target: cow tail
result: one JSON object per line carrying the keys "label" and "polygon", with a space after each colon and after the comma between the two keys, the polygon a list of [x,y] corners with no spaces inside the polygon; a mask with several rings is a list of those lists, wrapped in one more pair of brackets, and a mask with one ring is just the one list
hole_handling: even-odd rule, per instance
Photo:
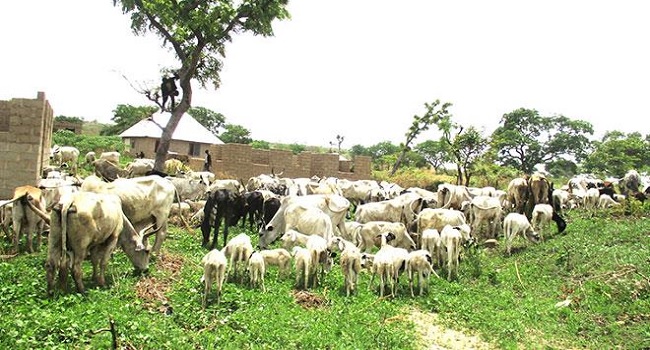
{"label": "cow tail", "polygon": [[67,256],[67,223],[68,213],[71,206],[73,202],[66,201],[63,205],[61,209],[61,242],[62,246],[61,247],[61,254],[60,260],[63,265]]}

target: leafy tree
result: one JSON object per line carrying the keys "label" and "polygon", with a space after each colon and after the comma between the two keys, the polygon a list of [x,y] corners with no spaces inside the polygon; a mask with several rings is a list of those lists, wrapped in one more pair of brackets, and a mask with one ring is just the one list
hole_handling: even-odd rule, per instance
{"label": "leafy tree", "polygon": [[[341,152],[341,144],[342,144],[344,140],[344,136],[338,135],[337,133],[336,138],[337,142],[330,141],[329,143],[332,147],[336,145],[338,150],[339,155]],[[331,154],[332,150],[330,147],[330,152]]]}
{"label": "leafy tree", "polygon": [[432,103],[425,103],[426,113],[422,116],[415,115],[411,126],[405,135],[406,139],[405,143],[400,146],[401,151],[393,166],[390,176],[393,176],[402,162],[406,154],[410,149],[410,143],[422,132],[428,130],[431,124],[435,124],[444,123],[452,118],[447,109],[451,106],[451,103],[445,103],[440,106],[440,100],[436,100]]}
{"label": "leafy tree", "polygon": [[445,163],[452,161],[450,154],[450,150],[447,143],[443,141],[427,140],[415,146],[415,151],[419,154],[433,167],[436,172],[438,172],[440,167]]}
{"label": "leafy tree", "polygon": [[225,124],[225,131],[218,137],[225,143],[230,143],[249,144],[253,141],[250,136],[250,131],[240,125],[234,124]]}
{"label": "leafy tree", "polygon": [[218,137],[220,129],[224,126],[225,122],[225,117],[223,114],[216,112],[204,107],[192,107],[188,109],[188,114],[198,121],[202,125]]}
{"label": "leafy tree", "polygon": [[378,143],[367,148],[367,150],[373,161],[377,160],[382,157],[395,154],[399,152],[400,148],[389,141],[383,141]]}
{"label": "leafy tree", "polygon": [[114,0],[114,6],[120,4],[123,12],[131,16],[131,27],[136,35],[152,32],[162,38],[164,46],[170,47],[180,63],[180,68],[174,72],[178,75],[181,94],[180,101],[172,111],[168,124],[164,127],[155,159],[155,169],[162,171],[172,136],[182,116],[191,107],[192,97],[191,79],[196,79],[203,88],[210,82],[218,89],[220,82],[220,74],[226,43],[232,40],[232,34],[249,32],[254,35],[273,36],[272,21],[290,18],[287,10],[288,0],[248,0],[244,1],[224,0],[182,1],[154,0]]}
{"label": "leafy tree", "polygon": [[469,186],[474,166],[485,151],[488,145],[488,140],[482,136],[480,132],[474,127],[472,126],[464,132],[462,127],[456,135],[453,140],[449,140],[448,144],[450,147],[451,153],[457,166],[457,183]]}
{"label": "leafy tree", "polygon": [[648,134],[644,139],[641,134],[637,132],[626,134],[619,131],[606,132],[601,141],[594,142],[594,152],[588,156],[582,164],[583,169],[588,172],[598,173],[618,177],[622,177],[629,169],[636,169],[640,171],[646,170],[650,170],[650,140]]}
{"label": "leafy tree", "polygon": [[562,159],[557,159],[559,160],[548,162],[546,165],[546,171],[553,175],[553,177],[570,178],[577,174],[578,174],[578,165],[574,162],[570,160]]}
{"label": "leafy tree", "polygon": [[289,145],[288,144],[288,148],[294,153],[292,154],[298,154],[306,150],[306,146],[300,144],[294,143]]}
{"label": "leafy tree", "polygon": [[79,117],[73,117],[61,115],[54,117],[54,120],[58,122],[77,123],[83,123],[83,119]]}
{"label": "leafy tree", "polygon": [[151,116],[157,109],[155,106],[134,106],[126,104],[119,104],[113,111],[114,116],[110,119],[115,123],[105,127],[100,131],[100,135],[108,136],[111,135],[118,135],[143,119]]}
{"label": "leafy tree", "polygon": [[543,117],[535,110],[521,108],[502,116],[499,127],[492,134],[492,146],[498,153],[498,158],[501,164],[514,167],[526,173],[532,173],[536,164],[543,164],[560,159],[573,158],[579,163],[590,152],[590,141],[586,135],[593,135],[593,128],[590,123],[579,120],[572,120],[563,116],[549,117]]}
{"label": "leafy tree", "polygon": [[350,150],[350,154],[353,156],[359,156],[357,155],[364,156],[372,156],[372,155],[369,149],[362,145],[356,144],[358,145],[353,145]]}

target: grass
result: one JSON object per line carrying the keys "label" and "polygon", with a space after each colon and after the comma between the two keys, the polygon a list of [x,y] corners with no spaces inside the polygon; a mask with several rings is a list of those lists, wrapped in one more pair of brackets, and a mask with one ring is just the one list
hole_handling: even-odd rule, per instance
{"label": "grass", "polygon": [[[173,228],[164,246],[163,253],[153,264],[147,277],[133,276],[130,264],[122,252],[117,252],[109,265],[108,288],[98,288],[90,278],[90,266],[84,265],[84,282],[88,291],[86,296],[62,292],[53,298],[47,299],[44,267],[46,245],[37,254],[24,254],[0,262],[0,337],[0,348],[27,349],[111,348],[111,332],[97,332],[109,327],[109,319],[114,319],[120,345],[131,349],[289,349],[409,349],[421,347],[413,323],[403,314],[413,308],[438,314],[445,326],[469,330],[480,335],[495,348],[516,349],[544,348],[635,349],[650,347],[650,218],[613,219],[602,216],[590,217],[575,211],[569,215],[566,235],[555,235],[537,246],[517,238],[512,256],[505,257],[502,246],[495,251],[475,249],[465,253],[458,281],[431,280],[429,295],[411,298],[404,277],[396,298],[379,299],[376,290],[368,290],[369,275],[361,275],[358,294],[346,299],[339,268],[334,269],[326,278],[322,286],[307,294],[294,291],[294,276],[278,281],[276,268],[271,268],[266,277],[266,294],[235,281],[226,282],[221,302],[217,306],[213,293],[206,311],[201,310],[200,260],[207,251],[200,247],[199,233]],[[571,299],[569,307],[555,308],[556,303]],[[2,239],[0,249],[7,252],[12,245]],[[241,231],[233,229],[231,237]]]}

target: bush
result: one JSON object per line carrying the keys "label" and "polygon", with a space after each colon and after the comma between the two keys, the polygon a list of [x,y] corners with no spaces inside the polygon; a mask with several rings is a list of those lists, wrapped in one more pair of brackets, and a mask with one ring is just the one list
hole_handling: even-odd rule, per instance
{"label": "bush", "polygon": [[389,176],[389,170],[381,171],[373,171],[372,175],[373,179],[379,182],[384,181],[395,183],[405,188],[414,187],[418,187],[432,191],[437,191],[437,186],[441,183],[455,183],[455,177],[447,175],[437,174],[428,169],[421,169],[405,168],[397,171],[394,176]]}

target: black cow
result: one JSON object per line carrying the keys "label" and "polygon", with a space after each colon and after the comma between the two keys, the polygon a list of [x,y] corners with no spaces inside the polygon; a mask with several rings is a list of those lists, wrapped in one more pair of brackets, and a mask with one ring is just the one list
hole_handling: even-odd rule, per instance
{"label": "black cow", "polygon": [[264,201],[263,210],[263,225],[264,225],[268,224],[275,215],[279,209],[281,204],[281,202],[279,198],[270,198]]}
{"label": "black cow", "polygon": [[223,240],[225,246],[228,235],[228,230],[230,226],[235,226],[244,214],[245,201],[243,196],[239,193],[224,189],[219,189],[208,194],[207,200],[204,209],[204,217],[201,225],[201,229],[203,237],[202,245],[207,248],[209,243],[212,228],[214,228],[214,237],[212,243],[209,248],[214,250],[217,246],[217,239],[222,219],[224,223]]}
{"label": "black cow", "polygon": [[262,193],[258,191],[250,191],[244,193],[245,207],[242,219],[242,223],[241,227],[244,228],[246,224],[246,220],[248,216],[249,225],[251,232],[253,229],[253,225],[255,224],[259,225],[262,219],[263,208],[264,204],[264,198]]}

